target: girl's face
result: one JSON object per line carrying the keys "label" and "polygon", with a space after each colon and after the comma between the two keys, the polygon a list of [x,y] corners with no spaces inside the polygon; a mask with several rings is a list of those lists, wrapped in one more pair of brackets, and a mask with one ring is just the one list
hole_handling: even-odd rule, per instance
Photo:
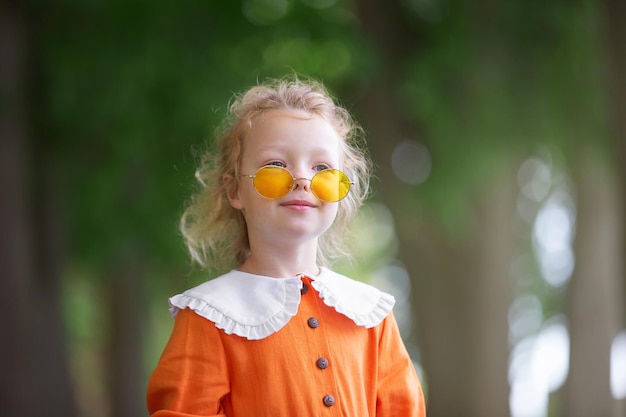
{"label": "girl's face", "polygon": [[270,199],[262,196],[255,190],[252,178],[240,177],[239,187],[229,195],[230,204],[235,208],[241,210],[246,220],[252,251],[256,242],[297,244],[301,242],[314,241],[332,225],[337,213],[338,203],[327,203],[320,200],[311,192],[309,180],[321,170],[332,168],[341,169],[340,139],[330,124],[322,118],[301,112],[283,111],[273,111],[255,119],[249,132],[244,141],[244,147],[240,163],[240,172],[244,175],[254,175],[258,169],[268,165],[282,167],[290,171],[294,178],[299,178],[293,190],[280,198]]}

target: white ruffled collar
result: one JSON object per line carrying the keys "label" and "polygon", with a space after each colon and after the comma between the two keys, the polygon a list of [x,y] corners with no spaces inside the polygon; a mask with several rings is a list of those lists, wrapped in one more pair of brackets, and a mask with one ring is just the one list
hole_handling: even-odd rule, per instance
{"label": "white ruffled collar", "polygon": [[[169,299],[170,312],[174,317],[180,309],[189,308],[201,316],[213,322],[227,334],[234,334],[252,340],[262,339],[276,332],[286,325],[292,317],[296,315],[301,298],[302,279],[300,275],[288,278],[273,278],[233,270],[228,273],[188,290]],[[320,275],[311,278],[313,287],[317,290],[324,303],[354,321],[357,325],[369,328],[376,326],[390,313],[395,302],[394,297],[362,282],[354,280],[325,268],[321,268]]]}

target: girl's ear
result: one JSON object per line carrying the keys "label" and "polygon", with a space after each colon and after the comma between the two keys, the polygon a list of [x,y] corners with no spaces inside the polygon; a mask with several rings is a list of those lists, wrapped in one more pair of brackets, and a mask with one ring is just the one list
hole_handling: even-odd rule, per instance
{"label": "girl's ear", "polygon": [[224,174],[222,177],[222,182],[225,188],[228,199],[230,204],[233,208],[241,210],[243,207],[242,203],[239,197],[239,193],[238,184],[234,177],[229,174]]}

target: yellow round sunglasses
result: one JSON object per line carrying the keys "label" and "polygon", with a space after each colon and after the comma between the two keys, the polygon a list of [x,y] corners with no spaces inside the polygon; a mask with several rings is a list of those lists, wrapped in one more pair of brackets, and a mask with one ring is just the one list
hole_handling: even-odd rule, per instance
{"label": "yellow round sunglasses", "polygon": [[255,174],[243,174],[242,177],[253,179],[253,184],[256,191],[262,196],[271,199],[276,199],[285,196],[294,189],[298,180],[306,180],[310,182],[310,187],[313,194],[319,199],[326,202],[337,202],[346,197],[352,184],[346,174],[339,170],[335,169],[327,169],[317,172],[311,179],[294,177],[291,172],[285,168],[277,166],[265,166],[257,170]]}

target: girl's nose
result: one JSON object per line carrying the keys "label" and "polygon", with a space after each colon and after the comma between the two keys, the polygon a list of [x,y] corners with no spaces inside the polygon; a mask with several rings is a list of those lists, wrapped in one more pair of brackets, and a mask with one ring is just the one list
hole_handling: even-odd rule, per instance
{"label": "girl's nose", "polygon": [[299,177],[294,179],[294,183],[293,188],[294,190],[300,188],[301,188],[306,191],[309,191],[310,187],[310,180],[303,177]]}

